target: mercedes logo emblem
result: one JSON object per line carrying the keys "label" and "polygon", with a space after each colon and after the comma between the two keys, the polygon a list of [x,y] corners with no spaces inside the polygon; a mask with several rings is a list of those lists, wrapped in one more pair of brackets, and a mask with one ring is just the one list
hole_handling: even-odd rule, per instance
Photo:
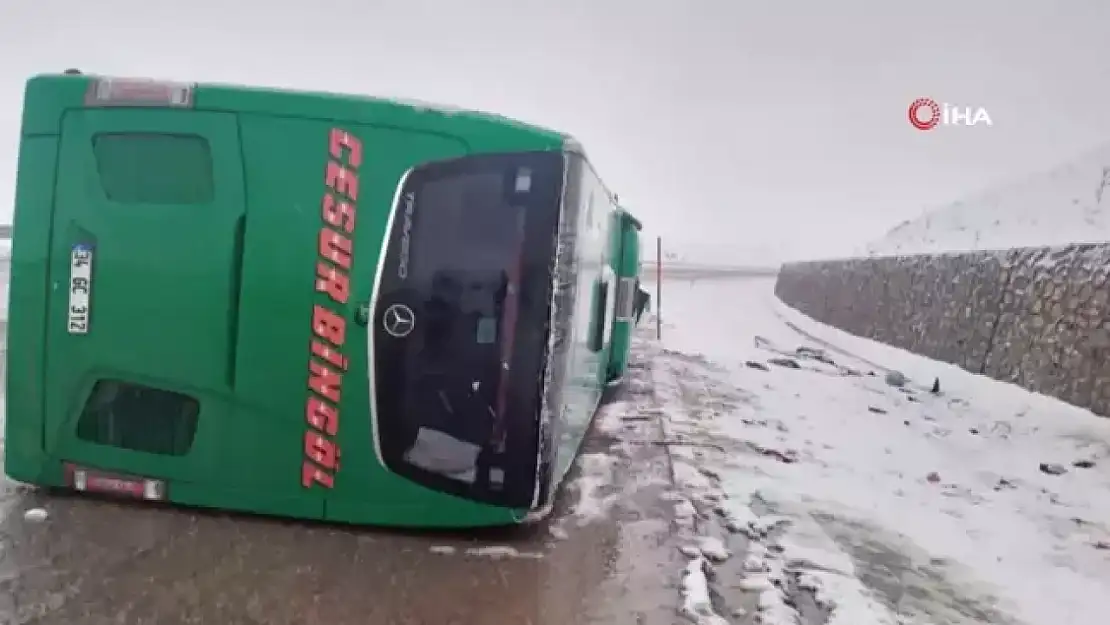
{"label": "mercedes logo emblem", "polygon": [[383,319],[383,329],[391,336],[397,338],[403,338],[409,335],[413,331],[415,323],[415,317],[412,309],[403,304],[392,304],[385,312]]}

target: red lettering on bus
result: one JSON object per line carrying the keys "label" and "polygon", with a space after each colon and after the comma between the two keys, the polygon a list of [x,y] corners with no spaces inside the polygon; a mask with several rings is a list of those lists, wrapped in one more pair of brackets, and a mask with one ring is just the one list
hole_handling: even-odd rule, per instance
{"label": "red lettering on bus", "polygon": [[345,371],[348,364],[347,358],[340,352],[336,349],[320,341],[314,340],[311,343],[311,353],[334,367]]}
{"label": "red lettering on bus", "polygon": [[349,270],[351,265],[352,241],[347,237],[327,227],[322,227],[319,236],[319,255],[337,265],[344,270]]}
{"label": "red lettering on bus", "polygon": [[334,403],[339,404],[341,393],[342,375],[338,372],[334,371],[326,366],[311,359],[309,365],[309,371],[308,386],[312,391]]}
{"label": "red lettering on bus", "polygon": [[317,264],[317,270],[316,291],[327,294],[334,302],[341,304],[346,304],[349,298],[349,277],[346,273],[339,271],[328,263],[320,260]]}
{"label": "red lettering on bus", "polygon": [[307,403],[306,410],[306,421],[314,428],[331,436],[335,435],[338,429],[339,415],[337,408],[329,404],[316,396],[310,396]]}
{"label": "red lettering on bus", "polygon": [[326,165],[321,203],[321,225],[316,237],[317,255],[314,292],[327,295],[332,305],[314,304],[310,322],[314,338],[310,343],[308,390],[305,407],[306,428],[304,432],[302,466],[302,487],[309,488],[318,485],[328,489],[334,488],[335,476],[339,470],[340,448],[332,438],[339,433],[341,384],[349,362],[341,351],[346,339],[346,311],[333,305],[346,305],[350,297],[350,271],[353,265],[353,240],[348,236],[354,233],[359,185],[358,171],[363,159],[363,147],[360,139],[348,132],[333,127],[329,136],[329,157]]}
{"label": "red lettering on bus", "polygon": [[312,431],[306,431],[304,440],[305,455],[310,458],[318,465],[330,471],[336,471],[339,467],[339,458],[340,452],[338,447],[331,441],[317,433]]}
{"label": "red lettering on bus", "polygon": [[354,205],[344,199],[337,200],[333,194],[329,193],[325,193],[322,200],[321,210],[324,221],[329,225],[336,228],[341,228],[348,234],[354,231],[355,224],[356,211]]}
{"label": "red lettering on bus", "polygon": [[341,316],[320,305],[315,305],[312,318],[313,333],[317,336],[326,340],[335,346],[339,346],[343,345],[345,340],[346,320]]}
{"label": "red lettering on bus", "polygon": [[309,460],[304,460],[302,467],[302,487],[309,488],[315,484],[319,484],[324,487],[329,489],[334,487],[334,476],[319,468]]}
{"label": "red lettering on bus", "polygon": [[362,142],[356,137],[347,132],[337,128],[332,128],[330,135],[330,155],[334,158],[338,160],[342,158],[343,148],[347,148],[348,154],[347,162],[351,168],[358,169],[362,163]]}
{"label": "red lettering on bus", "polygon": [[329,161],[326,170],[326,184],[337,192],[347,197],[352,201],[357,201],[358,197],[359,183],[358,175],[353,171],[346,168],[337,161]]}

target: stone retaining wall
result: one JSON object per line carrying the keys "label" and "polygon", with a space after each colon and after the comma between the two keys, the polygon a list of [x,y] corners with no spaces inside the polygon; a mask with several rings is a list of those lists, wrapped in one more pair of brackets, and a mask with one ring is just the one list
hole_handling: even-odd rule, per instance
{"label": "stone retaining wall", "polygon": [[776,282],[776,295],[787,304],[816,319],[851,333],[870,338],[1063,400],[1110,417],[1110,310],[1107,280],[1110,273],[1110,244],[1084,244],[1053,248],[1026,248],[1003,251],[820,261],[784,265]]}

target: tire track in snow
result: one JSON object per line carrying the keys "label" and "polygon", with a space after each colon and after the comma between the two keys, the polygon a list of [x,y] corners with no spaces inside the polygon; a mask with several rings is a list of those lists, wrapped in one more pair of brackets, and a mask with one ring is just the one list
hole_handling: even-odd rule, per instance
{"label": "tire track in snow", "polygon": [[711,431],[709,421],[732,414],[740,405],[755,405],[756,396],[736,389],[721,378],[726,372],[701,357],[674,352],[662,352],[658,358],[662,367],[655,377],[656,391],[666,404],[667,419],[666,438],[675,468],[676,482],[695,509],[684,552],[691,560],[685,574],[687,578],[703,575],[708,587],[705,610],[687,614],[695,622],[700,624],[722,623],[778,625],[810,624],[819,625],[825,621],[829,612],[817,605],[812,593],[800,583],[799,574],[788,570],[776,541],[787,519],[771,514],[757,499],[745,502],[748,515],[742,518],[724,504],[728,497],[719,472],[710,467],[726,463],[730,455],[758,453],[740,444],[734,447]]}
{"label": "tire track in snow", "polygon": [[[944,563],[934,563],[922,552],[907,557],[914,547],[882,530],[845,521],[817,501],[796,502],[735,483],[735,476],[746,471],[767,485],[766,466],[809,462],[811,458],[781,454],[765,441],[776,438],[784,444],[799,443],[788,436],[790,425],[765,409],[771,393],[795,392],[805,396],[806,383],[797,377],[814,373],[848,380],[852,375],[837,365],[811,360],[795,372],[775,367],[752,375],[772,375],[781,382],[752,393],[737,386],[746,372],[730,371],[699,355],[662,350],[655,382],[658,394],[667,400],[669,449],[674,459],[676,478],[697,509],[698,530],[704,536],[723,526],[726,530],[724,543],[731,552],[745,554],[722,562],[706,562],[716,613],[729,615],[737,624],[922,625],[1014,622],[992,608],[990,597],[973,597],[948,581]],[[769,434],[758,436],[759,444],[723,433],[719,426],[725,421],[742,422],[745,429],[757,428]],[[875,369],[888,370],[821,341],[822,346]],[[722,483],[719,469],[732,470],[729,484]],[[762,347],[777,357],[782,350],[767,342]],[[797,334],[816,344],[795,325],[788,334]],[[851,385],[844,392],[862,392]],[[770,405],[783,405],[778,396]]]}

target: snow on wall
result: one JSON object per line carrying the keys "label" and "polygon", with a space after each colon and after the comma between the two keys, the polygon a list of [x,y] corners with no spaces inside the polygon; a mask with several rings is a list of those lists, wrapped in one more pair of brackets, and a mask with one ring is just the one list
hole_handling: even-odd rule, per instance
{"label": "snow on wall", "polygon": [[1110,142],[1052,170],[978,194],[967,199],[927,212],[917,219],[903,222],[883,237],[859,250],[859,256],[881,256],[1064,245],[1071,243],[1110,241]]}
{"label": "snow on wall", "polygon": [[1110,416],[1110,244],[1075,245],[950,254],[897,256],[785,264],[776,282],[776,295],[784,303],[817,320],[837,328],[998,379]]}

